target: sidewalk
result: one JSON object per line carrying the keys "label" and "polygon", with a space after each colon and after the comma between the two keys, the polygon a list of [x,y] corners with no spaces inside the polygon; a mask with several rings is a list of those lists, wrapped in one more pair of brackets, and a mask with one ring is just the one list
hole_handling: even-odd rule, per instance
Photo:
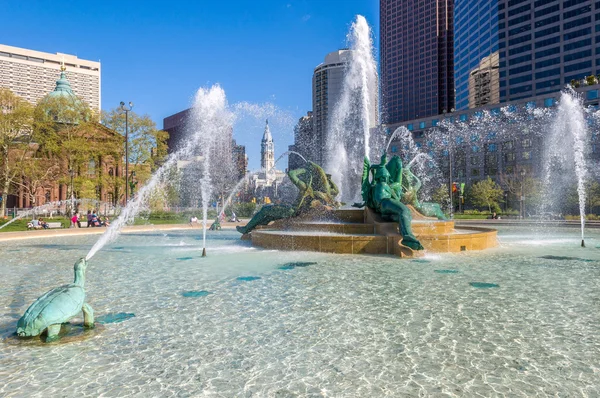
{"label": "sidewalk", "polygon": [[[581,223],[577,220],[547,220],[547,221],[523,219],[522,220],[516,219],[458,219],[453,221],[455,221],[455,225],[467,225],[484,224],[487,226],[491,226],[495,225],[500,226],[549,226],[564,227],[581,228]],[[600,221],[585,221],[585,228],[600,229]]]}
{"label": "sidewalk", "polygon": [[[0,233],[0,242],[27,239],[35,239],[49,237],[57,237],[79,235],[101,235],[109,228],[101,227],[91,227],[89,228],[72,228],[37,230]],[[188,230],[202,230],[201,223],[192,227],[188,224],[154,224],[148,225],[125,226],[121,232],[125,234],[128,233],[146,231]],[[234,230],[236,225],[245,225],[248,220],[242,220],[238,223],[233,223],[227,222],[221,223],[223,229],[228,230]]]}

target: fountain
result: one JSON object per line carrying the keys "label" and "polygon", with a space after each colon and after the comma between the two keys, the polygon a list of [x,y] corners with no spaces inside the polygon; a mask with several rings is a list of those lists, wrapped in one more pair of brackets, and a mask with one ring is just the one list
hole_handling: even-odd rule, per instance
{"label": "fountain", "polygon": [[585,247],[585,204],[586,200],[585,183],[587,175],[586,155],[591,146],[581,99],[572,91],[564,91],[561,96],[555,117],[555,121],[552,125],[546,140],[544,173],[545,191],[545,208],[551,207],[557,196],[557,192],[565,188],[565,184],[570,183],[570,175],[574,174],[576,178],[581,228],[581,247]]}
{"label": "fountain", "polygon": [[[303,173],[293,173],[304,199],[327,199],[295,217],[286,217],[252,229],[252,246],[233,231],[198,236],[194,229],[159,234],[152,231],[120,236],[118,247],[110,244],[179,160],[198,155],[203,136],[220,120],[230,123],[223,92],[215,87],[199,92],[197,99],[204,110],[185,148],[173,155],[129,204],[96,245],[92,236],[53,237],[48,245],[37,241],[0,243],[0,309],[0,396],[51,395],[136,396],[175,395],[184,390],[192,396],[435,396],[445,392],[450,395],[484,396],[491,391],[506,395],[600,395],[597,376],[598,311],[589,311],[600,300],[598,271],[600,234],[589,226],[584,240],[589,249],[576,256],[564,256],[584,235],[567,230],[535,230],[520,226],[500,226],[498,232],[485,227],[454,227],[454,222],[419,215],[418,205],[404,198],[406,192],[419,192],[418,169],[431,162],[425,145],[420,149],[411,141],[403,141],[399,158],[373,163],[360,146],[359,162],[339,171],[366,176],[354,186],[346,185],[347,198],[357,199],[352,191],[365,193],[365,209],[338,209],[334,199],[335,185],[322,168],[307,162]],[[491,127],[499,136],[512,137],[510,126],[536,129],[558,119],[541,109],[518,115],[504,109],[499,117],[485,114],[474,124],[444,125],[434,150],[457,149],[457,139],[468,141],[473,134],[487,134]],[[35,302],[33,292],[73,271],[64,266],[65,251],[85,251],[93,244],[88,260],[102,249],[101,266],[88,268],[88,277],[103,281],[83,287],[84,258],[75,265],[75,283],[53,290]],[[570,130],[574,150],[586,147],[586,125],[581,123],[578,105],[563,98],[555,132]],[[412,233],[425,250],[407,250],[398,228],[407,223],[408,208]],[[48,347],[41,347],[38,339],[17,339],[15,329],[23,335],[40,333],[45,326],[52,341],[60,327],[60,339]],[[74,298],[63,315],[46,322],[45,316],[55,312],[48,297]],[[94,325],[88,299],[97,313],[96,327],[72,344],[77,332]],[[83,312],[83,327],[60,324]],[[211,254],[199,264],[193,260],[208,244]],[[209,186],[215,184],[215,169],[209,169]],[[391,197],[377,197],[379,187],[390,193]],[[411,138],[403,130],[393,136]],[[389,254],[361,257],[351,254]]]}
{"label": "fountain", "polygon": [[325,168],[331,171],[334,179],[339,185],[341,201],[350,203],[357,200],[360,195],[360,178],[361,170],[358,166],[362,161],[363,156],[369,158],[372,149],[379,153],[379,148],[372,148],[370,129],[377,125],[377,67],[373,54],[373,46],[370,27],[363,16],[358,15],[352,25],[347,38],[349,43],[350,53],[347,67],[344,75],[343,86],[340,100],[336,103],[332,116],[328,122],[330,126],[327,133],[325,157],[328,161]]}

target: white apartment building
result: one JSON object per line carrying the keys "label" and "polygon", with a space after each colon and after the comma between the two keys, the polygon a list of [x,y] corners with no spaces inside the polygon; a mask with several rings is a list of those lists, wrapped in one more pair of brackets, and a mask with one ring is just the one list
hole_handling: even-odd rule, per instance
{"label": "white apartment building", "polygon": [[61,63],[65,64],[67,77],[74,93],[96,111],[101,111],[101,70],[99,62],[80,59],[74,55],[58,53],[54,54],[37,51],[0,44],[0,87],[8,88],[21,97],[33,104],[53,90],[60,75]]}

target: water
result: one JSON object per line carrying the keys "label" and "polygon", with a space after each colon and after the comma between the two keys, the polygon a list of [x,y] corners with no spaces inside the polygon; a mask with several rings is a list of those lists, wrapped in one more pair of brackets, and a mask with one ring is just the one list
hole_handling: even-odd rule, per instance
{"label": "water", "polygon": [[[283,252],[253,249],[233,231],[207,232],[211,255],[200,261],[199,237],[193,231],[123,234],[117,246],[107,245],[97,258],[98,266],[87,268],[87,300],[104,326],[80,339],[46,345],[12,338],[18,319],[38,295],[61,283],[71,282],[73,262],[86,253],[96,239],[91,235],[21,241],[19,257],[9,253],[15,242],[0,243],[0,309],[0,396],[174,396],[184,391],[191,396],[335,396],[352,397],[457,396],[599,396],[600,314],[594,310],[600,301],[600,231],[588,230],[588,249],[577,249],[579,230],[559,228],[548,232],[519,228],[500,229],[501,246],[485,252],[433,255],[412,262],[386,256],[360,256],[302,252]],[[499,287],[474,287],[471,283],[495,284]],[[246,282],[238,277],[261,277]],[[176,261],[182,257],[194,257],[188,261]]]}
{"label": "water", "polygon": [[[563,92],[560,99],[555,119],[546,141],[545,172],[545,185],[546,191],[545,196],[546,204],[555,204],[557,189],[564,188],[565,172],[569,171],[574,172],[577,182],[577,188],[581,228],[581,238],[583,243],[585,226],[585,208],[586,198],[585,185],[587,174],[586,155],[590,146],[588,133],[581,99],[577,97],[576,92]],[[569,181],[571,174],[567,173]]]}
{"label": "water", "polygon": [[147,207],[149,199],[157,187],[169,174],[176,165],[178,160],[190,158],[196,154],[199,148],[202,150],[204,168],[201,183],[203,210],[203,248],[205,248],[207,223],[207,209],[212,191],[210,159],[215,146],[219,145],[222,141],[222,137],[227,137],[227,132],[230,131],[233,120],[232,114],[228,109],[224,90],[219,85],[215,85],[210,88],[201,88],[197,92],[193,109],[193,116],[194,122],[192,130],[184,146],[168,158],[161,168],[154,173],[146,184],[139,190],[137,194],[127,205],[116,220],[114,220],[87,255],[86,260],[90,259],[106,244],[115,240],[120,233],[123,226],[132,222],[137,214]]}
{"label": "water", "polygon": [[329,127],[326,142],[326,170],[330,172],[340,191],[340,197],[342,201],[350,203],[357,201],[360,195],[360,177],[362,173],[363,157],[371,157],[371,136],[370,129],[377,125],[377,96],[378,88],[377,67],[373,53],[372,33],[364,17],[358,14],[355,21],[351,27],[347,37],[351,52],[346,70],[340,100],[335,104],[332,114],[328,123]]}

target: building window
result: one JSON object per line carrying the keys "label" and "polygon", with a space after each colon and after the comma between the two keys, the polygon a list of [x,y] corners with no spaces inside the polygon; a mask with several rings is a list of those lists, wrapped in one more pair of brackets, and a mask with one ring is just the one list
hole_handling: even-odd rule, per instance
{"label": "building window", "polygon": [[525,151],[523,152],[522,153],[522,159],[527,160],[531,159],[531,152],[529,151]]}
{"label": "building window", "polygon": [[552,107],[554,104],[554,98],[546,98],[544,101],[544,106],[547,107]]}
{"label": "building window", "polygon": [[475,168],[471,170],[471,175],[474,176],[479,176],[480,174],[479,169]]}
{"label": "building window", "polygon": [[514,162],[516,158],[514,152],[509,152],[504,154],[504,162],[506,163],[510,162]]}
{"label": "building window", "polygon": [[414,127],[412,123],[407,125],[407,129],[410,131],[413,131]]}
{"label": "building window", "polygon": [[460,115],[460,121],[463,122],[467,121],[468,119],[468,118],[467,114],[464,114]]}
{"label": "building window", "polygon": [[394,153],[398,152],[397,151],[397,146],[392,146],[391,148],[391,152]]}
{"label": "building window", "polygon": [[531,140],[532,139],[523,139],[521,143],[523,148],[530,148],[532,143]]}
{"label": "building window", "polygon": [[419,128],[425,128],[425,122],[420,122],[419,124]]}
{"label": "building window", "polygon": [[437,126],[439,121],[437,119],[433,119],[432,121],[432,125],[433,127]]}
{"label": "building window", "polygon": [[88,166],[87,172],[88,176],[95,176],[96,172],[95,170],[96,166],[96,163],[94,159],[90,159]]}
{"label": "building window", "polygon": [[597,99],[599,98],[598,93],[599,95],[599,91],[597,90],[591,90],[586,93],[586,98],[589,100]]}

